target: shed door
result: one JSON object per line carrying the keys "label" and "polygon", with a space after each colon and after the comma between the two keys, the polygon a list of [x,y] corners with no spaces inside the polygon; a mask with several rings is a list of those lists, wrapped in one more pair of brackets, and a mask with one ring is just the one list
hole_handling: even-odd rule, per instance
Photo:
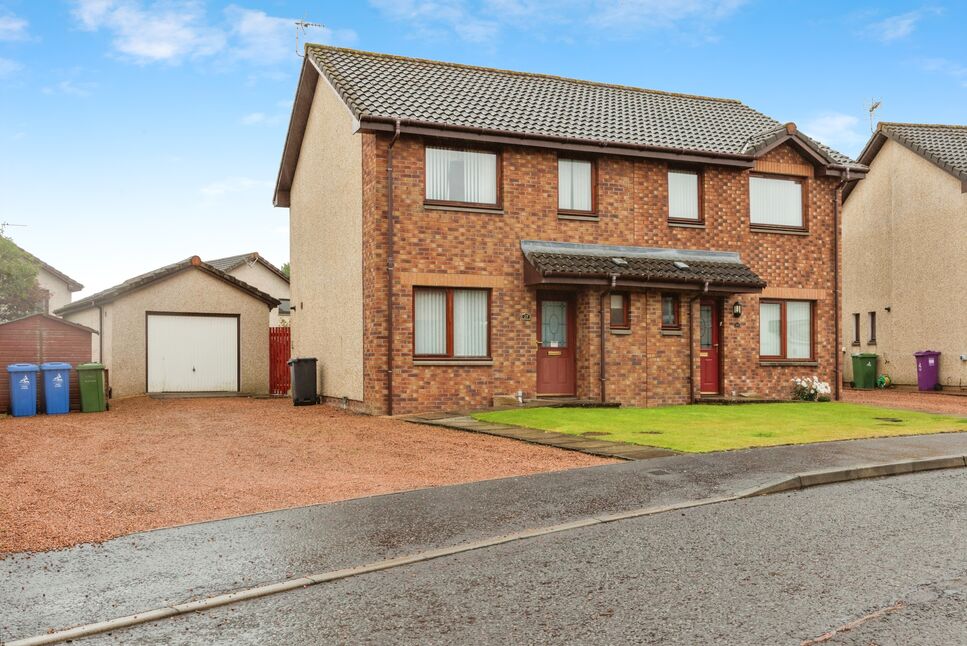
{"label": "shed door", "polygon": [[233,392],[239,390],[238,341],[239,317],[235,315],[193,315],[147,314],[147,392]]}

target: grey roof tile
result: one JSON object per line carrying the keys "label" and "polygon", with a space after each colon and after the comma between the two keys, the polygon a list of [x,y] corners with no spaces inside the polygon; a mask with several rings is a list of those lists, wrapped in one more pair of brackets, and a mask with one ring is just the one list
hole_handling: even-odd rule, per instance
{"label": "grey roof tile", "polygon": [[[748,155],[755,144],[783,127],[781,123],[735,100],[680,94],[550,76],[470,66],[308,44],[306,51],[358,118],[406,119],[444,127],[484,129],[528,136],[660,148],[719,155]],[[847,156],[809,139],[833,164],[854,164]]]}
{"label": "grey roof tile", "polygon": [[884,122],[880,124],[880,131],[897,139],[929,160],[962,179],[967,179],[967,125],[912,124]]}

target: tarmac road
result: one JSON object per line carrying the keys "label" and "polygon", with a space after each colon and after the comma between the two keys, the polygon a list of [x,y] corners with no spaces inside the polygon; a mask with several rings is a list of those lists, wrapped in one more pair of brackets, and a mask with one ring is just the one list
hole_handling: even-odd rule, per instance
{"label": "tarmac road", "polygon": [[297,643],[393,643],[436,644],[529,643],[800,644],[852,623],[852,630],[836,633],[825,644],[967,644],[967,471],[953,470],[842,484],[691,509],[569,531],[342,580],[81,640],[84,644]]}

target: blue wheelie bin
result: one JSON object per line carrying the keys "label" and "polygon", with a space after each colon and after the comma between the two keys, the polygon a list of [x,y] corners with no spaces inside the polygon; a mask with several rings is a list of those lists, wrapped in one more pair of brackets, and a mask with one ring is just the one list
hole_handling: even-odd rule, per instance
{"label": "blue wheelie bin", "polygon": [[37,383],[38,366],[34,364],[20,363],[6,366],[10,382],[10,414],[15,417],[24,417],[36,415],[37,389]]}
{"label": "blue wheelie bin", "polygon": [[40,368],[43,374],[45,410],[47,414],[69,414],[69,389],[71,364],[62,362],[48,362],[41,364]]}

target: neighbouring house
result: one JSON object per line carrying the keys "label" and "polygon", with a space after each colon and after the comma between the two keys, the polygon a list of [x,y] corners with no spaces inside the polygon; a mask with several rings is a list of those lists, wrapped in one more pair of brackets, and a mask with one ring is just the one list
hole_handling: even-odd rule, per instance
{"label": "neighbouring house", "polygon": [[702,398],[789,398],[793,378],[809,374],[836,382],[841,358],[837,343],[838,191],[844,178],[861,176],[867,169],[798,131],[735,101],[309,45],[301,72],[273,203],[290,209],[293,355],[318,357],[321,394],[378,414],[488,406],[498,396],[571,396],[641,406],[687,403]]}
{"label": "neighbouring house", "polygon": [[[9,411],[10,401],[9,374],[4,367],[13,363],[32,363],[38,365],[47,362],[66,362],[74,366],[92,360],[92,340],[97,338],[96,330],[44,313],[38,313],[0,324],[0,413]],[[77,375],[73,372],[69,389],[71,410],[80,409]],[[43,411],[42,388],[38,388],[38,410]]]}
{"label": "neighbouring house", "polygon": [[233,256],[207,261],[212,266],[272,296],[280,301],[280,305],[270,311],[269,323],[271,327],[287,326],[290,314],[289,305],[289,279],[282,270],[266,260],[257,252]]}
{"label": "neighbouring house", "polygon": [[81,299],[57,311],[57,315],[99,331],[92,355],[107,366],[111,396],[116,398],[147,393],[184,392],[236,392],[263,394],[268,392],[269,362],[269,311],[280,304],[277,299],[193,256],[128,280],[116,286]]}
{"label": "neighbouring house", "polygon": [[41,312],[50,313],[70,303],[72,299],[72,293],[83,289],[83,285],[32,254],[18,246],[38,267],[37,281],[45,296],[43,303],[38,304]]}
{"label": "neighbouring house", "polygon": [[[939,382],[945,387],[967,388],[967,297],[963,296],[967,280],[967,126],[923,124],[881,123],[861,154],[860,161],[870,167],[866,180],[846,185],[843,208],[844,262],[843,343],[848,353],[874,352],[880,355],[879,372],[887,374],[898,384],[917,384],[917,371],[913,353],[922,350],[941,350]],[[852,369],[847,361],[846,378],[852,380]]]}

